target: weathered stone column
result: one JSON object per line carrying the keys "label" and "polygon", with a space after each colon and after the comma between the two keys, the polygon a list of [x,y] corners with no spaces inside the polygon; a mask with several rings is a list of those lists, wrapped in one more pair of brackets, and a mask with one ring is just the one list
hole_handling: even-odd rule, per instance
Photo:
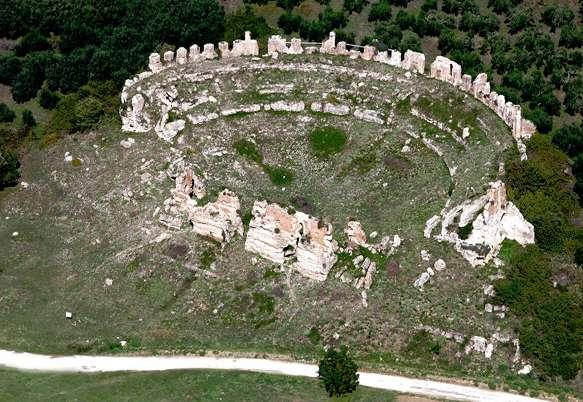
{"label": "weathered stone column", "polygon": [[202,54],[205,59],[213,59],[218,57],[217,53],[216,53],[214,48],[214,44],[205,44],[203,49],[203,53]]}
{"label": "weathered stone column", "polygon": [[[218,43],[218,48],[222,59],[223,58],[228,58],[234,55],[232,53],[229,49],[229,45],[226,41],[222,41]],[[237,45],[235,42],[233,48]]]}
{"label": "weathered stone column", "polygon": [[376,48],[373,46],[365,46],[363,52],[361,56],[363,60],[372,60],[374,57],[376,52]]}
{"label": "weathered stone column", "polygon": [[173,63],[174,59],[174,52],[172,51],[166,51],[164,54],[164,60],[165,64],[169,64]]}
{"label": "weathered stone column", "polygon": [[177,64],[181,65],[186,64],[187,60],[187,52],[186,48],[182,47],[181,47],[177,49],[176,54],[176,60]]}
{"label": "weathered stone column", "polygon": [[152,72],[156,73],[162,70],[163,66],[160,60],[160,55],[157,53],[151,53],[149,57],[149,68]]}
{"label": "weathered stone column", "polygon": [[201,54],[200,53],[200,49],[198,45],[194,44],[190,46],[189,57],[189,62],[198,62],[202,60],[203,58]]}
{"label": "weathered stone column", "polygon": [[301,39],[297,38],[292,38],[291,41],[291,45],[289,51],[289,53],[294,54],[301,54],[303,53],[303,49],[301,43],[302,42]]}

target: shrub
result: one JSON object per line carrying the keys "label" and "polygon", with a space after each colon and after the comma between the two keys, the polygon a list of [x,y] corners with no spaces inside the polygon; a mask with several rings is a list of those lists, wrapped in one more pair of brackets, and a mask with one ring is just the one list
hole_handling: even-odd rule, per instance
{"label": "shrub", "polygon": [[243,139],[236,141],[233,146],[238,154],[242,156],[251,161],[261,164],[263,159],[260,151],[253,142]]}
{"label": "shrub", "polygon": [[285,168],[281,167],[273,167],[264,165],[264,170],[269,176],[273,184],[280,186],[284,186],[292,182],[294,178],[293,172]]}
{"label": "shrub", "polygon": [[346,145],[347,139],[346,133],[340,129],[332,127],[321,127],[313,130],[309,135],[309,139],[312,151],[319,157],[328,157],[342,151]]}
{"label": "shrub", "polygon": [[18,181],[20,175],[19,171],[20,165],[17,154],[13,151],[7,148],[2,148],[4,149],[0,149],[0,190],[6,187],[15,185]]}
{"label": "shrub", "polygon": [[7,122],[13,122],[16,116],[14,112],[4,103],[0,103],[0,123]]}
{"label": "shrub", "polygon": [[36,121],[33,114],[30,110],[26,109],[22,111],[22,122],[24,126],[30,128],[36,126]]}
{"label": "shrub", "polygon": [[319,331],[317,327],[312,327],[309,332],[307,336],[310,341],[313,345],[317,345],[320,341],[321,340],[321,336]]}
{"label": "shrub", "polygon": [[51,91],[48,88],[44,87],[39,91],[39,105],[45,109],[51,110],[55,108],[61,98],[55,93]]}
{"label": "shrub", "polygon": [[319,363],[318,377],[323,383],[330,397],[337,396],[341,396],[352,392],[357,388],[359,376],[357,372],[358,366],[349,355],[346,348],[342,347],[339,351],[331,348],[327,351],[324,357]]}
{"label": "shrub", "polygon": [[472,222],[468,224],[458,228],[457,233],[460,239],[465,240],[468,238],[473,228]]}
{"label": "shrub", "polygon": [[390,3],[386,0],[382,0],[372,5],[368,18],[368,21],[372,22],[375,21],[389,21],[391,17],[391,8]]}
{"label": "shrub", "polygon": [[290,12],[286,12],[281,15],[278,20],[278,26],[282,29],[284,33],[289,35],[293,32],[298,32],[303,20],[301,16],[293,14]]}

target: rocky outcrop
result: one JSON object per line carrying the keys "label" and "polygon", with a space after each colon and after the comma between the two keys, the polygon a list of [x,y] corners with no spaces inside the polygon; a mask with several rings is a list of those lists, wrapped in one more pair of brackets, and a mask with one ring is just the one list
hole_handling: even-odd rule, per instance
{"label": "rocky outcrop", "polygon": [[323,224],[315,218],[301,212],[289,213],[283,208],[276,204],[271,204],[266,201],[255,201],[252,212],[253,217],[250,223],[245,246],[246,250],[258,254],[267,259],[280,264],[293,257],[298,260],[292,265],[299,273],[307,277],[321,281],[325,280],[330,270],[336,261],[336,244],[331,238],[332,229],[331,225]]}
{"label": "rocky outcrop", "polygon": [[210,238],[221,243],[227,243],[237,234],[243,236],[244,233],[242,221],[239,215],[240,209],[240,203],[238,197],[230,191],[225,188],[218,196],[216,201],[205,205],[201,207],[191,207],[188,211],[188,217],[192,225],[193,230],[196,234]]}
{"label": "rocky outcrop", "polygon": [[[490,183],[490,188],[485,195],[465,202],[458,206],[451,209],[443,214],[441,232],[438,238],[444,239],[456,244],[455,248],[469,261],[472,266],[483,265],[496,256],[504,239],[514,240],[522,245],[533,244],[535,240],[534,229],[533,225],[526,220],[515,205],[511,202],[507,201],[505,185],[500,181]],[[450,231],[451,226],[464,227],[471,224],[473,226],[467,239],[460,239],[457,233]],[[457,220],[457,225],[453,224]]]}

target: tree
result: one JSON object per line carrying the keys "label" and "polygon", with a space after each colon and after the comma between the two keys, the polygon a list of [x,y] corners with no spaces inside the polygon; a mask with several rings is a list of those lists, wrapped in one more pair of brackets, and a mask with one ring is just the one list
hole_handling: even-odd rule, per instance
{"label": "tree", "polygon": [[382,0],[372,5],[368,18],[369,22],[378,21],[386,21],[390,20],[391,16],[391,8],[390,3],[386,0]]}
{"label": "tree", "polygon": [[288,35],[294,32],[298,32],[302,23],[302,17],[298,15],[293,14],[290,12],[286,12],[281,15],[278,20],[278,25],[284,32],[284,33]]}
{"label": "tree", "polygon": [[571,80],[564,85],[565,97],[564,102],[565,108],[567,112],[574,115],[583,112],[583,77],[578,77]]}
{"label": "tree", "polygon": [[331,348],[327,351],[324,357],[319,363],[318,377],[323,383],[330,397],[335,396],[341,396],[353,392],[358,385],[359,381],[358,366],[348,353],[346,348],[343,347],[338,350]]}
{"label": "tree", "polygon": [[0,123],[7,122],[12,122],[15,118],[15,113],[4,103],[0,103]]}
{"label": "tree", "polygon": [[12,85],[16,77],[20,71],[22,67],[22,63],[21,59],[12,55],[0,55],[0,83],[8,85]]}
{"label": "tree", "polygon": [[51,91],[48,88],[44,87],[39,92],[39,105],[45,109],[51,110],[55,108],[60,99],[60,97],[55,93]]}
{"label": "tree", "polygon": [[573,124],[564,126],[554,132],[552,139],[553,144],[561,149],[571,157],[575,157],[583,152],[583,125],[580,123],[579,125]]}
{"label": "tree", "polygon": [[26,109],[22,111],[22,122],[25,127],[30,128],[36,126],[36,121],[33,114],[30,110]]}
{"label": "tree", "polygon": [[15,185],[17,182],[20,175],[19,171],[20,165],[17,154],[13,151],[7,148],[3,148],[5,149],[0,149],[0,190],[6,187]]}

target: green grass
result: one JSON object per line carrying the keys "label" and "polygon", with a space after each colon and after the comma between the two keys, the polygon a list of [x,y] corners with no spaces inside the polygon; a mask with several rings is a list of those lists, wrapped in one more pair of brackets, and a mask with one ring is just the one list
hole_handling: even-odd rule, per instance
{"label": "green grass", "polygon": [[261,164],[263,160],[263,157],[260,150],[256,146],[255,144],[247,140],[242,139],[237,141],[233,145],[236,151],[239,155],[244,157],[249,160],[259,164]]}
{"label": "green grass", "polygon": [[286,168],[282,167],[272,167],[267,165],[263,165],[264,169],[269,176],[272,183],[278,186],[284,186],[289,184],[293,181],[294,177],[293,172]]}
{"label": "green grass", "polygon": [[347,140],[347,135],[343,130],[332,127],[320,127],[322,128],[317,128],[311,132],[309,138],[312,150],[318,157],[327,157],[339,153],[345,148]]}
{"label": "green grass", "polygon": [[[30,401],[129,401],[318,401],[330,401],[326,392],[316,379],[310,379],[255,373],[215,371],[178,371],[154,373],[49,374],[45,373],[25,373],[8,370],[0,370],[0,400],[25,402]],[[395,401],[395,393],[359,387],[347,398],[331,400],[357,401]]]}

